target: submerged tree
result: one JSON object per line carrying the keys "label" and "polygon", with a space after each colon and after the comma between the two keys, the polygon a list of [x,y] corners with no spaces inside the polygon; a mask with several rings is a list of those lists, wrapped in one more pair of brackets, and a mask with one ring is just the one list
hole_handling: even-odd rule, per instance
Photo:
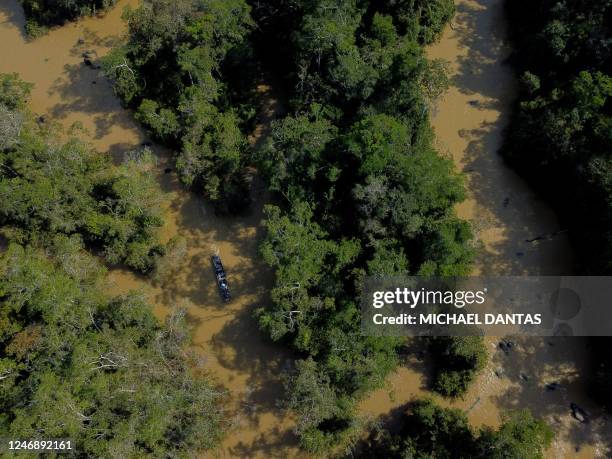
{"label": "submerged tree", "polygon": [[48,26],[61,25],[68,21],[73,20],[81,16],[92,15],[111,7],[116,3],[116,0],[21,0],[27,20],[26,25],[26,32],[32,37],[36,37],[46,33]]}
{"label": "submerged tree", "polygon": [[473,380],[486,364],[487,354],[483,338],[478,336],[449,337],[441,336],[429,339],[429,346],[433,356],[436,369],[434,377],[434,389],[443,395],[456,397],[464,394]]}

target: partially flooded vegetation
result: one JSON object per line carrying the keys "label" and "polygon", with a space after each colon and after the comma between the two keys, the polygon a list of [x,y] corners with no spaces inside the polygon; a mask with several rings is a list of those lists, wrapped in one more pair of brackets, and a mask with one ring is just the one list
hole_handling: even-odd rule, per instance
{"label": "partially flooded vegetation", "polygon": [[[367,275],[570,274],[575,268],[566,225],[499,156],[515,97],[534,97],[536,79],[523,75],[518,85],[508,61],[511,52],[502,0],[399,2],[272,2],[170,0],[82,2],[75,0],[53,10],[46,0],[5,0],[0,6],[0,217],[3,239],[0,267],[0,371],[1,432],[28,438],[41,432],[74,439],[78,451],[91,456],[138,457],[147,456],[274,457],[323,456],[400,457],[424,455],[467,457],[606,457],[612,430],[601,405],[589,396],[592,347],[578,337],[414,340],[362,336],[358,304],[362,279]],[[227,304],[219,293],[210,259],[214,253],[222,259],[233,298]],[[596,109],[606,107],[605,80],[581,76],[583,85],[571,86],[583,96],[597,86]],[[523,112],[513,123],[504,151],[517,161],[508,144],[527,117]]]}

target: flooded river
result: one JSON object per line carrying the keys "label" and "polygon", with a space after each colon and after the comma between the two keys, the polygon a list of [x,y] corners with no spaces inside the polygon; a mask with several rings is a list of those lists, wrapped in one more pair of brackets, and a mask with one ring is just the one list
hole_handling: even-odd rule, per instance
{"label": "flooded river", "polygon": [[[428,49],[429,58],[448,61],[452,85],[434,109],[432,119],[439,151],[451,157],[466,177],[468,197],[457,209],[458,215],[472,222],[479,249],[473,274],[490,275],[556,275],[571,274],[571,253],[567,238],[551,209],[530,190],[522,179],[506,166],[497,151],[502,144],[503,131],[507,124],[515,91],[515,80],[506,60],[511,52],[506,41],[502,0],[456,0],[457,14],[439,42]],[[611,457],[604,444],[612,445],[612,423],[605,420],[602,411],[586,397],[584,384],[578,376],[588,373],[589,360],[585,341],[578,338],[536,338],[516,340],[517,347],[507,355],[497,347],[498,339],[490,338],[487,343],[491,359],[487,367],[463,400],[452,403],[439,399],[440,403],[468,410],[471,424],[497,426],[507,411],[519,408],[530,408],[535,415],[544,417],[557,433],[553,446],[548,452],[549,458],[572,457]],[[427,390],[427,369],[423,362],[412,357],[388,379],[387,387],[376,392],[362,403],[362,412],[373,417],[391,415],[412,398],[431,395]],[[570,402],[578,403],[596,418],[590,425],[583,425],[571,417]],[[546,383],[559,382],[561,389],[546,392]],[[541,235],[554,235],[535,242],[526,241]]]}
{"label": "flooded river", "polygon": [[[263,342],[252,317],[252,309],[265,303],[272,278],[258,257],[259,225],[265,195],[261,186],[254,182],[255,203],[249,216],[237,218],[220,218],[198,197],[181,189],[174,174],[164,174],[169,154],[156,145],[153,149],[159,158],[157,179],[166,196],[166,224],[161,232],[165,241],[179,234],[188,246],[181,263],[160,286],[129,272],[114,270],[109,274],[109,289],[117,293],[135,289],[145,292],[160,319],[175,305],[186,306],[195,346],[207,369],[229,392],[231,419],[230,433],[214,457],[297,457],[296,441],[292,433],[293,422],[276,407],[280,384],[277,377],[290,358],[279,349]],[[532,244],[524,240],[561,230],[553,214],[502,161],[496,153],[509,114],[515,83],[504,61],[509,52],[504,40],[501,0],[457,1],[458,14],[438,44],[429,49],[430,57],[449,60],[454,86],[437,105],[433,121],[441,151],[452,156],[460,170],[468,176],[469,197],[458,209],[459,215],[473,221],[480,249],[475,272],[487,274],[569,274],[571,255],[564,233]],[[28,43],[23,33],[24,16],[17,0],[0,0],[0,73],[18,72],[24,80],[35,83],[31,101],[32,110],[68,126],[77,121],[87,130],[90,141],[97,150],[117,157],[149,140],[112,93],[110,85],[97,70],[82,65],[82,51],[95,50],[100,57],[122,36],[125,26],[121,20],[122,8],[136,0],[123,0],[102,18],[90,18],[52,30],[48,35]],[[525,406],[547,419],[558,433],[554,446],[549,452],[550,457],[605,455],[599,443],[611,424],[606,425],[596,406],[587,399],[577,377],[588,363],[582,341],[556,340],[525,340],[508,356],[497,350],[495,340],[490,340],[491,362],[465,399],[453,404],[469,410],[470,420],[476,425],[497,425],[504,411]],[[426,395],[426,369],[421,361],[411,358],[388,381],[387,388],[377,391],[361,404],[361,413],[372,418],[387,415],[415,396]],[[218,249],[230,277],[235,299],[229,306],[220,303],[208,261],[209,254]],[[261,86],[266,108],[252,142],[266,134],[266,124],[279,108],[268,87]],[[568,412],[571,400],[586,408],[596,419],[587,427],[572,420]],[[555,381],[561,383],[561,390],[544,392],[544,384]]]}

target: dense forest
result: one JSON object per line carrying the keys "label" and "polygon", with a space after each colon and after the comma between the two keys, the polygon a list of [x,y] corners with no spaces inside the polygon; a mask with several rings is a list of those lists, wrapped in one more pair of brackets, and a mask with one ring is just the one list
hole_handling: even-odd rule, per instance
{"label": "dense forest", "polygon": [[27,111],[25,103],[30,87],[15,75],[0,75],[0,216],[1,234],[15,242],[45,244],[60,235],[78,235],[88,247],[104,256],[109,263],[122,263],[141,272],[152,271],[156,261],[165,251],[157,236],[157,231],[163,222],[160,213],[161,195],[150,173],[153,166],[153,158],[147,151],[131,152],[124,163],[118,167],[112,167],[112,159],[107,155],[101,155],[75,136],[69,136],[67,141],[57,125],[34,119]]}
{"label": "dense forest", "polygon": [[[151,132],[155,139],[177,151],[176,166],[181,181],[195,192],[204,196],[225,212],[236,212],[248,205],[248,190],[246,186],[245,168],[249,163],[246,137],[254,112],[249,76],[254,74],[247,37],[253,26],[249,6],[242,0],[216,1],[172,0],[155,0],[142,3],[137,9],[127,11],[128,36],[124,45],[116,48],[104,61],[106,72],[113,81],[116,93],[126,105],[134,109],[136,118]],[[234,75],[235,82],[228,78],[223,75]]]}
{"label": "dense forest", "polygon": [[[272,0],[261,2],[238,0],[149,0],[126,12],[127,40],[101,62],[118,96],[156,140],[176,151],[176,172],[185,185],[214,204],[219,212],[234,214],[249,208],[247,171],[255,167],[273,196],[265,211],[262,257],[276,274],[270,303],[256,311],[260,327],[268,339],[292,349],[299,358],[286,379],[285,406],[295,414],[302,447],[319,454],[357,440],[363,427],[357,415],[356,404],[397,366],[406,343],[403,339],[361,336],[359,302],[364,277],[402,274],[452,276],[468,274],[473,254],[472,230],[452,210],[464,197],[464,185],[451,160],[436,152],[428,114],[449,83],[443,62],[427,60],[423,47],[437,39],[454,12],[453,0],[401,0],[385,2],[362,0]],[[148,306],[137,294],[113,299],[101,293],[104,271],[90,254],[151,274],[167,249],[156,239],[161,199],[150,175],[154,160],[147,150],[129,153],[126,163],[116,166],[73,135],[65,136],[55,125],[30,116],[25,105],[29,86],[12,75],[0,76],[0,224],[9,244],[0,263],[1,324],[1,428],[23,436],[54,425],[54,436],[73,436],[89,455],[138,455],[173,456],[213,446],[220,436],[221,396],[181,351],[188,342],[180,310],[160,326]],[[610,258],[594,244],[610,248],[609,137],[609,50],[605,47],[607,6],[543,2],[534,17],[519,24],[520,0],[509,5],[517,46],[537,43],[536,54],[515,59],[521,72],[522,91],[504,152],[509,161],[531,178],[550,177],[542,189],[551,198],[575,208],[576,222],[592,222],[590,227],[567,223],[593,272],[608,272]],[[525,411],[513,414],[496,430],[472,430],[463,413],[423,401],[410,406],[396,435],[383,430],[365,446],[366,457],[539,457],[552,439],[548,428]],[[486,362],[487,353],[481,337],[429,339],[428,346],[435,365],[432,388],[444,396],[462,396]],[[261,69],[276,77],[285,95],[286,115],[275,122],[264,146],[256,151],[246,142],[257,110],[255,88]],[[29,27],[57,24],[111,5],[111,1],[67,1],[56,9],[50,0],[23,0]],[[609,363],[602,362],[599,391],[610,395]],[[577,192],[569,194],[563,184],[573,183]]]}
{"label": "dense forest", "polygon": [[[610,43],[612,36],[612,0],[588,0],[572,2],[552,0],[513,0],[506,3],[512,38],[516,51],[512,59],[521,83],[514,116],[506,138],[503,153],[508,161],[544,196],[557,208],[565,228],[569,229],[577,265],[577,272],[586,275],[610,275],[612,270],[612,50]],[[592,342],[596,361],[596,393],[602,401],[612,408],[612,358],[608,350],[611,339],[597,339]]]}
{"label": "dense forest", "polygon": [[[434,40],[453,13],[453,2],[390,2],[320,1],[286,2],[257,2],[252,15],[259,28],[253,39],[259,56],[283,79],[290,114],[274,123],[266,145],[256,153],[258,169],[279,201],[266,208],[266,237],[262,246],[263,259],[276,270],[276,282],[272,292],[273,304],[258,311],[263,331],[275,341],[285,343],[304,357],[287,383],[288,405],[297,415],[302,446],[317,453],[347,441],[359,426],[355,416],[355,402],[371,389],[382,384],[386,375],[396,366],[402,339],[361,336],[359,307],[360,287],[365,276],[413,274],[450,276],[468,273],[472,256],[470,227],[454,215],[453,206],[464,198],[463,179],[454,172],[452,162],[435,151],[428,114],[433,102],[447,87],[443,63],[427,61],[422,46]],[[445,395],[461,395],[487,358],[481,337],[432,341],[432,348],[440,363],[434,387]],[[284,43],[281,51],[273,43]]]}
{"label": "dense forest", "polygon": [[[402,339],[361,337],[358,304],[361,280],[367,275],[412,274],[453,276],[468,273],[472,256],[470,227],[454,215],[453,206],[464,198],[463,179],[455,173],[452,162],[435,151],[427,112],[448,84],[443,63],[427,61],[422,47],[436,38],[454,11],[453,1],[400,2],[383,5],[373,2],[257,2],[251,7],[244,1],[152,0],[124,14],[128,24],[127,40],[104,59],[103,65],[119,97],[156,139],[177,151],[176,168],[183,183],[217,205],[218,210],[235,213],[248,205],[244,169],[255,165],[277,198],[276,205],[267,206],[264,224],[267,235],[260,249],[265,261],[276,270],[276,284],[272,292],[273,304],[257,312],[262,329],[273,341],[282,342],[302,355],[288,384],[287,406],[298,415],[298,430],[304,448],[318,452],[345,442],[358,428],[354,405],[361,395],[382,384],[386,375],[397,365]],[[432,353],[440,362],[434,387],[444,395],[461,395],[487,359],[482,338],[431,340]],[[255,110],[252,92],[257,68],[255,60],[261,60],[286,88],[289,115],[275,123],[269,140],[262,150],[252,152],[246,141]],[[281,41],[283,59],[268,53]]]}
{"label": "dense forest", "polygon": [[164,325],[160,325],[142,295],[108,297],[104,269],[95,253],[108,263],[122,263],[139,271],[151,271],[163,249],[155,237],[161,218],[157,213],[160,196],[150,177],[150,154],[132,153],[126,163],[115,167],[107,155],[96,152],[75,137],[59,131],[59,127],[32,117],[25,104],[31,87],[14,75],[0,75],[0,222],[3,240],[0,262],[0,431],[4,438],[71,438],[81,457],[173,457],[216,445],[222,428],[221,392],[198,372],[197,360],[184,352],[189,340],[182,310],[171,314]]}
{"label": "dense forest", "polygon": [[78,237],[56,236],[52,246],[44,250],[30,246],[12,244],[0,257],[0,289],[2,300],[0,312],[0,431],[6,439],[70,438],[80,457],[172,457],[216,445],[220,436],[222,415],[221,393],[203,377],[193,377],[192,360],[185,358],[184,348],[189,340],[181,311],[169,317],[165,325],[160,325],[143,298],[138,295],[111,298],[103,294],[103,270],[91,256],[84,253]]}
{"label": "dense forest", "polygon": [[[156,140],[176,150],[176,171],[184,184],[214,203],[219,211],[235,213],[249,205],[245,176],[246,167],[255,166],[276,197],[265,213],[266,237],[260,249],[265,261],[277,272],[271,305],[257,312],[262,329],[272,340],[286,344],[302,356],[288,382],[287,406],[298,415],[298,431],[305,449],[319,452],[344,442],[359,431],[354,405],[367,391],[382,384],[386,375],[397,365],[403,339],[361,337],[358,304],[361,282],[366,275],[411,274],[452,276],[468,273],[472,256],[470,225],[454,216],[453,206],[464,198],[463,178],[455,173],[452,161],[441,156],[432,146],[433,133],[429,123],[429,109],[448,84],[443,63],[427,61],[422,47],[436,39],[455,11],[452,0],[428,2],[393,2],[386,5],[366,1],[258,2],[251,7],[243,1],[152,0],[125,12],[128,29],[126,40],[101,62],[118,95]],[[447,396],[461,395],[487,359],[482,338],[432,340],[431,349],[439,363],[433,388]],[[246,140],[256,109],[253,93],[259,67],[265,67],[286,87],[288,115],[274,123],[269,141],[258,151],[252,151]],[[89,238],[89,223],[83,228],[83,242],[109,252],[111,262],[121,261],[145,272],[151,270],[164,249],[141,241],[135,256],[129,249],[118,257],[94,238]],[[92,183],[91,204],[109,199],[94,194],[109,189]],[[139,219],[154,227],[158,222],[154,215]],[[54,23],[50,16],[39,16],[44,23]],[[135,165],[146,162],[140,154]],[[155,193],[143,193],[153,200]]]}

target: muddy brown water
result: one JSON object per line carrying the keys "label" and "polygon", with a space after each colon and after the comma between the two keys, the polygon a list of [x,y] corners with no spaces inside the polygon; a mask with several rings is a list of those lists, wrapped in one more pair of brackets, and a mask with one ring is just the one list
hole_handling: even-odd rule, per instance
{"label": "muddy brown water", "polygon": [[[155,306],[155,313],[162,319],[174,305],[186,306],[195,347],[208,371],[228,390],[230,431],[220,448],[209,455],[213,457],[297,457],[296,440],[292,432],[293,422],[275,405],[280,392],[279,374],[290,362],[290,356],[262,340],[252,316],[253,309],[265,304],[272,277],[258,257],[261,213],[266,194],[256,180],[253,184],[255,201],[251,215],[238,218],[218,218],[202,199],[181,189],[174,174],[163,174],[169,156],[163,148],[152,146],[160,161],[156,176],[165,196],[166,223],[161,232],[165,241],[178,234],[186,240],[186,255],[161,286],[122,269],[109,272],[109,290],[118,293],[134,289],[142,291]],[[474,222],[480,249],[475,272],[487,274],[568,274],[571,256],[564,234],[538,243],[525,243],[525,239],[560,229],[554,215],[496,155],[514,92],[514,80],[504,61],[508,53],[501,14],[501,0],[458,1],[458,14],[439,42],[428,50],[431,57],[449,60],[454,86],[435,107],[433,121],[441,151],[451,156],[468,177],[469,198],[457,208],[460,215]],[[83,125],[94,148],[118,157],[149,139],[114,96],[111,87],[98,70],[83,66],[81,54],[90,49],[103,56],[126,30],[121,18],[122,9],[137,0],[123,0],[103,17],[86,19],[55,29],[38,40],[27,42],[23,33],[24,16],[17,0],[0,0],[0,73],[18,72],[24,80],[35,83],[31,101],[32,110],[68,126],[77,121]],[[527,406],[550,422],[558,433],[549,457],[604,457],[603,445],[610,430],[595,405],[588,400],[578,376],[588,363],[582,343],[560,340],[523,340],[508,357],[496,349],[496,340],[490,340],[491,362],[465,399],[451,404],[469,410],[469,418],[476,425],[497,425],[506,410]],[[421,361],[411,357],[389,378],[385,388],[374,393],[360,404],[361,414],[372,419],[391,414],[413,398],[432,394],[426,390],[428,372]],[[208,262],[210,253],[218,250],[228,271],[235,300],[227,306],[220,302]],[[267,103],[251,142],[256,142],[266,135],[268,122],[280,109],[269,87],[259,87]],[[578,402],[596,418],[587,427],[569,417],[569,401]],[[559,380],[562,389],[546,394],[543,384]]]}

